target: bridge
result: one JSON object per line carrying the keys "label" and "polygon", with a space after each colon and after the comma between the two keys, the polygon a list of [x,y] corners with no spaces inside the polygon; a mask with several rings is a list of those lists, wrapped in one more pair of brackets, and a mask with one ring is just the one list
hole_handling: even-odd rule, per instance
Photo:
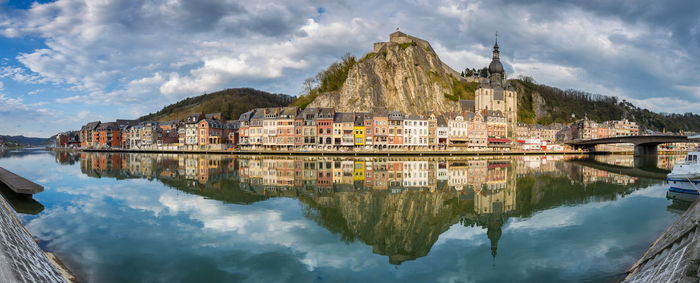
{"label": "bridge", "polygon": [[603,144],[617,144],[621,143],[634,144],[634,156],[651,155],[657,155],[657,147],[659,144],[672,143],[681,143],[700,142],[700,139],[697,135],[692,137],[676,135],[650,135],[648,136],[625,136],[605,138],[584,140],[573,140],[565,143],[572,146],[577,149],[583,149],[593,151],[596,145]]}
{"label": "bridge", "polygon": [[[647,178],[659,180],[666,180],[667,176],[670,172],[669,170],[658,168],[655,161],[653,163],[643,163],[635,162],[634,167],[630,167],[611,164],[598,161],[592,158],[588,158],[584,159],[574,159],[567,161],[576,164],[596,169],[619,174],[640,178]],[[636,157],[634,161],[638,161]],[[643,161],[647,161],[645,158]]]}

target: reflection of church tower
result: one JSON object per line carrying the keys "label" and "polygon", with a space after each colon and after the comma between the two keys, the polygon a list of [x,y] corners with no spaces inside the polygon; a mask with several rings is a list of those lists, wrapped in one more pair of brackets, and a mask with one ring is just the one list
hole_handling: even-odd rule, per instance
{"label": "reflection of church tower", "polygon": [[494,259],[497,255],[498,243],[502,233],[502,227],[506,222],[509,215],[516,210],[517,194],[517,188],[515,176],[515,171],[510,160],[495,160],[488,163],[486,174],[487,178],[482,190],[475,192],[474,199],[474,211],[477,215],[479,226],[487,228],[487,235],[490,240],[491,248],[491,253]]}
{"label": "reflection of church tower", "polygon": [[497,253],[498,246],[498,242],[502,234],[501,226],[505,223],[506,219],[505,215],[501,213],[493,213],[488,216],[487,222],[487,235],[490,240],[491,250],[491,254],[495,260]]}

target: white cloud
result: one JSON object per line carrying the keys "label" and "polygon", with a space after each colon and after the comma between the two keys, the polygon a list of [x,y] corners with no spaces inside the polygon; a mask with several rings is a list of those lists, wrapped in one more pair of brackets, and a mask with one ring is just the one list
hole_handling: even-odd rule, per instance
{"label": "white cloud", "polygon": [[61,0],[48,3],[35,3],[27,10],[14,10],[10,13],[0,12],[0,34],[12,38],[33,37],[44,41],[40,47],[17,54],[16,58],[22,66],[0,66],[0,78],[8,78],[26,84],[54,84],[64,91],[54,101],[67,105],[98,104],[125,105],[107,116],[130,114],[136,116],[154,111],[185,96],[197,95],[230,87],[254,87],[273,92],[298,93],[303,79],[314,75],[347,52],[360,56],[371,50],[373,41],[384,41],[397,25],[403,31],[429,40],[442,60],[458,71],[466,67],[482,67],[488,64],[494,31],[501,34],[502,61],[515,77],[520,74],[533,76],[539,82],[562,88],[576,88],[587,91],[616,95],[648,105],[650,109],[676,112],[671,104],[662,108],[655,100],[670,96],[687,105],[683,110],[697,111],[700,100],[698,89],[697,55],[674,40],[676,34],[666,26],[646,21],[629,20],[614,13],[604,14],[583,5],[562,4],[558,5],[450,1],[401,3],[397,4],[326,2],[295,0],[278,3],[260,0],[248,1],[106,1]]}

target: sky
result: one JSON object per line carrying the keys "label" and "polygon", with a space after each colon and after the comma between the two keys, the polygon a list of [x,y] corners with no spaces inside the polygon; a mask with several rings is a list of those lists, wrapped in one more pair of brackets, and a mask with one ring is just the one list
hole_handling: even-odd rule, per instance
{"label": "sky", "polygon": [[250,87],[274,93],[301,94],[303,79],[313,76],[347,53],[360,57],[372,50],[372,42],[388,41],[388,36],[398,28],[403,32],[429,41],[441,59],[456,70],[486,67],[490,61],[491,51],[497,31],[502,63],[510,77],[531,76],[538,82],[564,89],[570,88],[617,97],[654,111],[672,113],[700,112],[700,1],[350,1],[290,0],[286,1],[176,0],[100,0],[16,1],[0,0],[0,134],[47,137],[59,132],[79,129],[81,125],[96,120],[133,119],[185,98],[228,88]]}

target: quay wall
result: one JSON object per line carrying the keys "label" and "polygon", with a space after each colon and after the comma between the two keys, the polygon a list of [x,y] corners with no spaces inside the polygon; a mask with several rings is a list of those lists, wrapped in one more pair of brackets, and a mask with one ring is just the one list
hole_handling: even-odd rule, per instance
{"label": "quay wall", "polygon": [[700,282],[700,232],[698,229],[700,217],[700,199],[698,199],[653,243],[640,259],[627,270],[627,275],[624,282]]}
{"label": "quay wall", "polygon": [[331,156],[505,156],[528,155],[569,155],[592,154],[608,154],[611,152],[603,151],[576,151],[572,150],[564,151],[368,151],[302,151],[270,150],[261,150],[257,151],[249,150],[145,150],[123,149],[78,149],[74,151],[91,152],[110,152],[119,153],[123,152],[128,153],[170,153],[193,154],[217,154],[240,155],[308,155]]}
{"label": "quay wall", "polygon": [[[119,148],[105,149],[75,148],[46,148],[49,150],[60,152],[111,152],[118,153],[122,152],[143,153],[208,154],[251,155],[299,155],[342,156],[506,156],[529,155],[569,155],[592,154],[609,154],[632,155],[634,150],[618,151],[599,150],[593,151],[564,150],[558,151],[544,151],[540,150],[532,151],[523,151],[519,150],[507,151],[469,151],[447,150],[426,150],[422,151],[408,150],[369,150],[347,151],[321,150],[213,150],[179,150],[157,149],[123,149]],[[685,154],[687,151],[658,151],[659,155]]]}
{"label": "quay wall", "polygon": [[14,214],[8,203],[0,195],[0,282],[5,282],[9,283],[18,282],[71,282],[76,280],[71,273],[58,261],[53,254],[43,252],[37,243],[28,232]]}

